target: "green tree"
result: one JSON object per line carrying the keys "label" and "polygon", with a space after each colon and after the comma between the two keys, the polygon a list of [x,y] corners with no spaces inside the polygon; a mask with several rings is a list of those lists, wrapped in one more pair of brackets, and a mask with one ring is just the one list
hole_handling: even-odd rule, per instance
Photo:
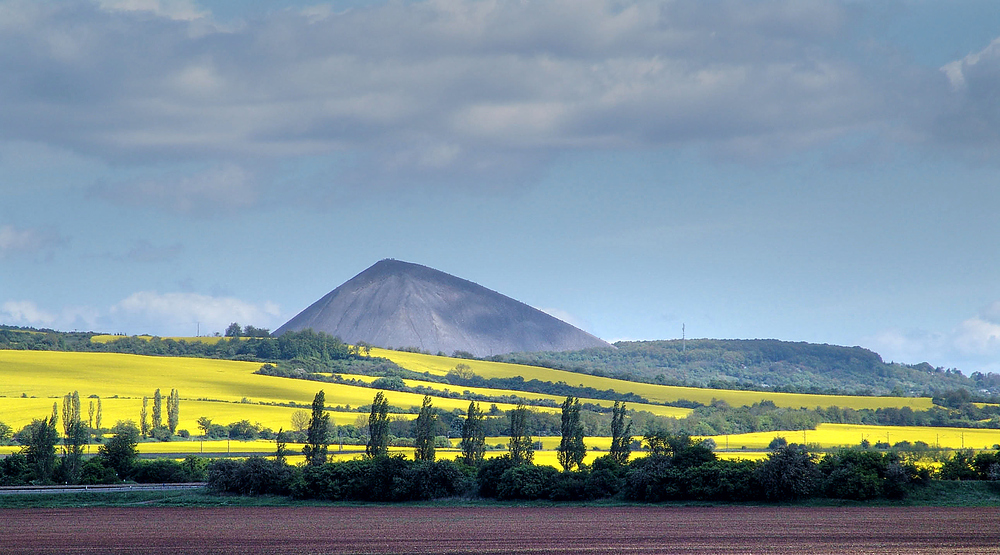
{"label": "green tree", "polygon": [[307,444],[303,447],[302,451],[306,458],[306,462],[311,466],[322,466],[326,461],[328,449],[327,436],[329,425],[329,416],[325,411],[325,392],[321,389],[315,396],[312,405],[312,413],[307,434]]}
{"label": "green tree", "polygon": [[168,425],[171,435],[175,433],[179,420],[179,393],[177,389],[172,389],[167,401]]}
{"label": "green tree", "polygon": [[10,426],[3,422],[0,422],[0,444],[4,444],[12,439],[13,430]]}
{"label": "green tree", "polygon": [[83,462],[84,447],[89,441],[89,432],[88,428],[81,420],[77,419],[70,425],[65,442],[66,448],[66,454],[63,460],[63,473],[66,481],[72,484],[79,483],[80,479]]}
{"label": "green tree", "polygon": [[102,406],[100,397],[98,397],[97,400],[96,410],[94,419],[95,435],[99,440],[103,438],[102,425]]}
{"label": "green tree", "polygon": [[33,479],[36,483],[47,483],[51,482],[56,460],[55,446],[58,440],[58,431],[56,427],[57,419],[54,415],[47,419],[35,419],[20,433],[24,446],[21,452],[25,457]]}
{"label": "green tree", "polygon": [[81,420],[80,401],[79,393],[75,391],[65,395],[63,399],[63,407],[62,414],[63,428],[65,436],[69,437],[71,429],[75,429],[75,424]]}
{"label": "green tree", "polygon": [[162,396],[158,387],[155,391],[153,399],[152,418],[152,429],[155,430],[162,427]]}
{"label": "green tree", "polygon": [[562,404],[561,429],[561,440],[557,450],[557,459],[565,471],[569,471],[578,466],[583,462],[586,452],[586,447],[584,441],[584,430],[580,420],[580,401],[569,395]]}
{"label": "green tree", "polygon": [[611,428],[612,440],[609,454],[614,460],[623,465],[627,464],[631,453],[632,433],[632,422],[625,423],[625,419],[626,411],[624,402],[615,401],[612,414]]}
{"label": "green tree", "polygon": [[204,416],[197,418],[197,424],[200,430],[202,430],[202,435],[207,437],[210,430],[212,426],[212,420]]}
{"label": "green tree", "polygon": [[386,456],[388,455],[389,432],[389,425],[388,414],[389,404],[382,391],[378,391],[374,397],[369,418],[369,439],[366,448],[366,455],[371,458]]}
{"label": "green tree", "polygon": [[140,430],[142,437],[148,437],[150,430],[148,410],[148,397],[144,396],[143,398],[142,405],[140,412]]}
{"label": "green tree", "polygon": [[525,464],[531,464],[533,460],[534,448],[532,439],[528,427],[529,410],[522,404],[520,403],[508,413],[510,422],[510,441],[508,445],[509,453],[512,462],[514,466]]}
{"label": "green tree", "polygon": [[135,422],[130,421],[118,421],[111,430],[113,437],[98,449],[98,457],[106,467],[114,469],[120,479],[124,479],[131,474],[139,455],[137,448],[140,434],[140,430],[136,427]]}
{"label": "green tree", "polygon": [[425,395],[423,399],[420,411],[414,422],[415,452],[415,460],[422,461],[433,461],[435,458],[435,451],[433,427],[436,417],[431,404],[431,396]]}
{"label": "green tree", "polygon": [[235,337],[237,338],[243,336],[243,331],[241,327],[237,322],[233,322],[226,328],[225,333],[225,337]]}
{"label": "green tree", "polygon": [[763,495],[770,500],[791,500],[809,497],[817,492],[821,482],[822,474],[818,468],[815,460],[815,456],[809,453],[805,446],[797,444],[790,444],[774,448],[766,460],[755,470],[755,478],[761,486]]}
{"label": "green tree", "polygon": [[462,426],[462,439],[460,445],[464,462],[469,465],[478,467],[483,462],[485,451],[485,430],[484,413],[475,401],[471,401],[467,413],[466,418]]}
{"label": "green tree", "polygon": [[279,430],[275,437],[276,446],[275,461],[283,465],[286,461],[286,458],[289,452],[283,428],[279,428]]}

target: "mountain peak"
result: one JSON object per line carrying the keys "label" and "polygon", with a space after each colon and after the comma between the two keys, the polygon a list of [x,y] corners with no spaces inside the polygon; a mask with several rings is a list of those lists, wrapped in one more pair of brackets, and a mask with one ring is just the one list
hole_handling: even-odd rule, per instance
{"label": "mountain peak", "polygon": [[472,282],[422,265],[384,258],[335,289],[277,329],[276,334],[309,328],[337,336],[348,343],[364,342],[379,347],[416,347],[423,351],[450,353],[464,351],[480,356],[517,352],[573,350],[596,347],[611,347],[608,343],[543,312]]}

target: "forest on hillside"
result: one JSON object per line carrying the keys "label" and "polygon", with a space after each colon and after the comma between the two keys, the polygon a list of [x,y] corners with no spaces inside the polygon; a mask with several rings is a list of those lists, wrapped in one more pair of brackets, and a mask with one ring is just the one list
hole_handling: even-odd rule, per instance
{"label": "forest on hillside", "polygon": [[883,361],[877,353],[864,348],[772,340],[729,340],[695,339],[686,341],[678,340],[623,342],[615,343],[616,349],[592,349],[564,352],[517,353],[492,358],[506,362],[536,365],[616,378],[670,385],[732,389],[766,390],[801,393],[914,396],[933,396],[949,390],[964,389],[975,397],[990,397],[1000,393],[1000,374],[974,372],[968,377],[956,369],[947,369],[926,363],[911,365]]}

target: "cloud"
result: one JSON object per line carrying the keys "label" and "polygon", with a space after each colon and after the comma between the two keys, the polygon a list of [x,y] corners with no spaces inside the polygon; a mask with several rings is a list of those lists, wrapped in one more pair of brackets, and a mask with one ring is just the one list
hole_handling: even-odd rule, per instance
{"label": "cloud", "polygon": [[66,240],[53,231],[30,228],[18,228],[9,224],[0,227],[0,259],[13,255],[50,254],[53,249],[65,244]]}
{"label": "cloud", "polygon": [[274,327],[280,314],[278,306],[270,302],[258,305],[230,297],[217,297],[193,293],[158,293],[154,291],[135,292],[112,307],[107,319],[119,326],[128,328],[131,333],[152,333],[162,335],[190,335],[200,328],[203,333],[224,330],[227,325],[233,322],[255,325],[259,327]]}
{"label": "cloud", "polygon": [[928,362],[935,366],[942,366],[958,368],[967,374],[976,371],[1000,373],[1000,302],[995,302],[981,310],[979,315],[965,319],[948,332],[931,332],[924,330],[885,329],[867,340],[866,344],[881,354],[884,359],[907,363]]}
{"label": "cloud", "polygon": [[88,307],[66,307],[57,312],[48,311],[39,307],[32,301],[22,300],[20,301],[6,301],[0,305],[0,322],[7,325],[68,330],[93,330],[98,318],[98,312]]}
{"label": "cloud", "polygon": [[946,98],[947,103],[937,113],[933,121],[932,131],[935,138],[946,144],[967,148],[987,157],[994,157],[1000,141],[1000,105],[997,101],[997,92],[1000,88],[1000,37],[982,50],[945,65],[941,69],[951,86],[951,95]]}
{"label": "cloud", "polygon": [[157,246],[153,245],[147,241],[138,241],[133,248],[128,251],[121,259],[130,262],[146,263],[170,261],[176,258],[183,249],[180,244],[176,244],[165,246]]}
{"label": "cloud", "polygon": [[223,331],[228,324],[235,322],[273,329],[281,324],[279,307],[270,301],[257,304],[230,297],[215,296],[192,293],[143,291],[134,293],[110,307],[102,308],[71,306],[55,310],[44,308],[29,300],[9,300],[0,304],[0,324],[70,330],[84,330],[113,333],[146,334],[165,336],[182,336],[193,335],[199,330],[204,334]]}
{"label": "cloud", "polygon": [[220,211],[229,212],[254,205],[258,197],[254,175],[243,167],[233,164],[226,164],[188,175],[160,177],[113,183],[100,183],[91,188],[92,195],[113,203],[128,206],[151,206],[183,214],[213,215]]}
{"label": "cloud", "polygon": [[[919,92],[905,71],[875,62],[858,63],[849,56],[851,12],[840,3],[799,1],[684,3],[661,1],[566,0],[549,2],[443,0],[387,3],[340,12],[320,9],[274,11],[235,26],[221,27],[192,2],[142,0],[42,3],[11,1],[0,3],[8,22],[0,36],[0,139],[41,142],[118,163],[149,164],[165,161],[230,160],[238,167],[242,161],[348,153],[357,164],[321,184],[329,189],[459,182],[474,187],[529,182],[559,153],[567,150],[659,148],[693,144],[717,155],[748,159],[810,148],[862,130],[895,140],[907,123],[898,99]],[[173,211],[188,212],[203,201],[220,202],[211,185],[200,188],[194,178],[105,186],[127,202],[162,202]],[[979,63],[963,65],[962,73],[971,90],[978,81],[970,72]]]}

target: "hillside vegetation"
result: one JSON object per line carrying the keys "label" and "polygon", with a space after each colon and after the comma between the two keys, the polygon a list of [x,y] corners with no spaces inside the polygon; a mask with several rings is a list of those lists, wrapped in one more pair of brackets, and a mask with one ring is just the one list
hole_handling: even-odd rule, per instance
{"label": "hillside vegetation", "polygon": [[932,396],[944,391],[961,388],[980,396],[1000,394],[1000,375],[975,373],[967,377],[957,370],[934,367],[927,363],[912,365],[884,362],[878,354],[864,348],[770,340],[725,340],[697,339],[684,341],[677,340],[628,342],[616,342],[617,349],[591,349],[568,352],[519,353],[493,358],[507,362],[543,366],[597,375],[669,385],[734,389],[747,389],[805,393],[834,393],[859,395]]}

